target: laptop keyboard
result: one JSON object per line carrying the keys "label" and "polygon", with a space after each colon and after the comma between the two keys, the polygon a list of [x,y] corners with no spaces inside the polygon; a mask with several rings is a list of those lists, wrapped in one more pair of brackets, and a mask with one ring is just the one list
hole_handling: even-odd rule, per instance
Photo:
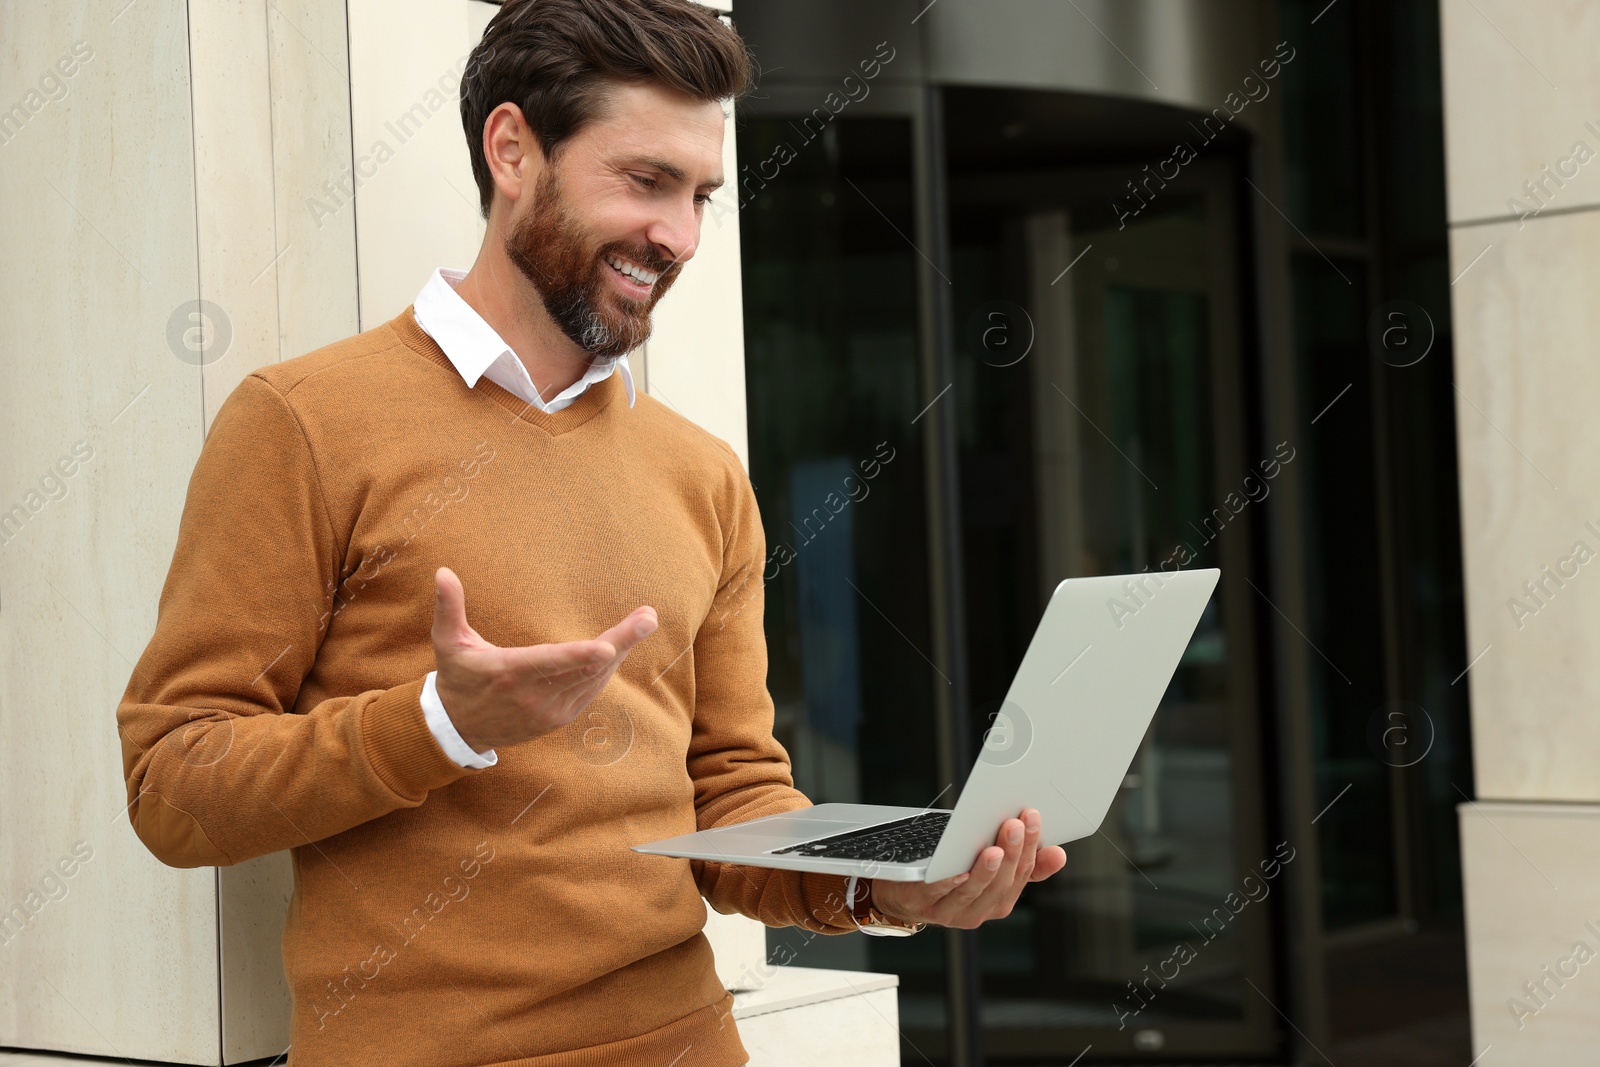
{"label": "laptop keyboard", "polygon": [[886,824],[881,824],[775,850],[772,854],[797,854],[819,857],[905,863],[928,859],[933,855],[951,814],[948,810],[921,814]]}

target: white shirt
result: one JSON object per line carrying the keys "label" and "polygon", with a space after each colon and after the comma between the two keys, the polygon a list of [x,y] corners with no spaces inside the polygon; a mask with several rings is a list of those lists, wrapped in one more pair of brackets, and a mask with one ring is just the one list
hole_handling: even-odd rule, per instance
{"label": "white shirt", "polygon": [[[413,310],[418,324],[436,342],[471,389],[484,377],[549,414],[563,410],[590,386],[620,372],[631,409],[637,397],[627,355],[593,364],[579,379],[548,402],[542,399],[524,365],[498,334],[454,289],[467,272],[439,267],[414,299]],[[437,695],[435,671],[427,674],[421,697],[426,722],[442,749],[459,765],[477,768],[492,766],[498,761],[494,751],[480,755],[460,736]]]}

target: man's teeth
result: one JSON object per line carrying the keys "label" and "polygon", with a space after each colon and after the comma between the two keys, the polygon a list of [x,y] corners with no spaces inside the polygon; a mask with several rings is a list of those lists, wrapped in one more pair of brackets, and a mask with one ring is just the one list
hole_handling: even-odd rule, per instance
{"label": "man's teeth", "polygon": [[614,256],[608,256],[605,261],[616,270],[633,278],[646,285],[653,285],[660,276],[645,270],[627,261]]}

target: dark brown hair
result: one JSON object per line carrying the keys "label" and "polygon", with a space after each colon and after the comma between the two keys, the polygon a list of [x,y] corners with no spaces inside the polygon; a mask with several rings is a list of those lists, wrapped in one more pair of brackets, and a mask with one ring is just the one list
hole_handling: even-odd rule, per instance
{"label": "dark brown hair", "polygon": [[753,63],[743,40],[712,11],[695,0],[507,0],[488,24],[483,37],[470,56],[461,84],[461,113],[483,215],[487,219],[494,189],[483,149],[483,130],[489,114],[504,101],[518,104],[548,160],[559,144],[602,113],[610,82],[654,82],[704,101],[738,100],[754,85]]}

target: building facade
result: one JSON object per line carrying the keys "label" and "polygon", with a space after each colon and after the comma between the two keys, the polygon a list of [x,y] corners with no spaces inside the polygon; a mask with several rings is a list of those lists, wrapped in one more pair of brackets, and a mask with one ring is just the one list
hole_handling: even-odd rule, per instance
{"label": "building facade", "polygon": [[[1062,577],[1219,565],[1223,582],[1101,834],[1069,846],[1068,872],[980,931],[896,944],[826,944],[838,964],[900,973],[904,1056],[956,1063],[1224,1057],[1308,1061],[1433,1062],[1470,1061],[1456,805],[1475,796],[1467,713],[1438,11],[1431,3],[808,3],[745,0],[735,18],[765,70],[759,96],[742,107],[739,183],[751,468],[773,552],[767,591],[771,686],[801,786],[819,801],[949,802],[997,709],[1048,593]],[[876,463],[871,482],[848,479],[864,458]]]}

